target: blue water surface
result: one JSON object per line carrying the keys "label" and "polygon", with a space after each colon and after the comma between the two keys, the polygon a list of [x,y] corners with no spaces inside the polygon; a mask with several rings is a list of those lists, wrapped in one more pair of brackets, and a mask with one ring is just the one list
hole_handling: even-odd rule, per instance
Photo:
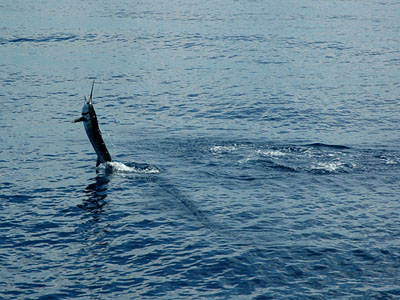
{"label": "blue water surface", "polygon": [[[0,154],[0,299],[400,299],[400,293],[400,133],[400,3],[396,1],[321,1],[223,0],[215,2],[170,0],[142,1],[4,1],[0,5]],[[96,158],[82,125],[70,122],[80,116],[84,96],[90,94],[92,79],[96,78],[93,101],[105,141],[115,163],[113,173],[103,167],[95,168]]]}

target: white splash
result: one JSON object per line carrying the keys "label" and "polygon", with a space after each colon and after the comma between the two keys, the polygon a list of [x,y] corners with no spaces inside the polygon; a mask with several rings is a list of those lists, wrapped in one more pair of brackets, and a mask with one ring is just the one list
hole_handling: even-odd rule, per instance
{"label": "white splash", "polygon": [[131,173],[136,173],[153,174],[160,173],[159,169],[155,167],[150,165],[138,166],[128,166],[120,162],[107,162],[105,165],[106,168],[111,168],[112,172]]}
{"label": "white splash", "polygon": [[255,159],[255,157],[253,156],[249,156],[245,158],[239,160],[238,163],[242,164],[246,163]]}
{"label": "white splash", "polygon": [[388,165],[394,165],[398,163],[396,162],[395,161],[391,159],[388,159],[384,162]]}
{"label": "white splash", "polygon": [[379,157],[384,161],[386,165],[394,165],[398,163],[393,159],[385,156],[384,156]]}
{"label": "white splash", "polygon": [[285,156],[286,154],[278,150],[268,150],[264,151],[260,150],[257,150],[256,153],[258,153],[260,155],[265,156],[276,157]]}
{"label": "white splash", "polygon": [[210,148],[210,151],[214,153],[222,153],[231,152],[237,150],[237,144],[230,146],[214,146]]}
{"label": "white splash", "polygon": [[324,171],[333,172],[343,167],[343,163],[339,162],[320,162],[322,163],[318,163],[310,168],[316,170],[320,170]]}
{"label": "white splash", "polygon": [[348,162],[349,163],[344,163],[338,160],[334,160],[336,161],[326,162],[320,162],[315,165],[312,166],[311,169],[319,171],[335,172],[336,171],[348,171],[351,169],[352,169],[356,168],[356,164]]}

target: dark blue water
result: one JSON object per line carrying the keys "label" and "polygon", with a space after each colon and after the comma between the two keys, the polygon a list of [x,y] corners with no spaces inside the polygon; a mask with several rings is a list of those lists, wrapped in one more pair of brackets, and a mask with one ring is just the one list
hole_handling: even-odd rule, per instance
{"label": "dark blue water", "polygon": [[[206,3],[199,1],[5,1],[0,4],[0,299],[400,299],[400,118],[400,3],[396,1],[222,1]],[[116,164],[115,172],[95,168],[96,158],[82,125],[70,123],[80,115],[84,95],[88,95],[95,76],[94,103],[104,139]]]}

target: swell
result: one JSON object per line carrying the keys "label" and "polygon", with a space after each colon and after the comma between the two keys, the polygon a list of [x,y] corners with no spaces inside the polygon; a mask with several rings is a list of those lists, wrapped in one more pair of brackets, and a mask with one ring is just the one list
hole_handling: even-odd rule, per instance
{"label": "swell", "polygon": [[50,35],[43,36],[29,37],[17,37],[6,39],[0,39],[0,44],[2,45],[8,44],[35,43],[39,43],[56,42],[75,41],[79,39],[78,35],[72,34],[54,34]]}
{"label": "swell", "polygon": [[273,144],[256,144],[251,143],[247,144],[234,141],[232,142],[220,142],[205,146],[209,152],[213,157],[212,159],[224,163],[227,169],[232,173],[232,169],[252,170],[256,172],[264,172],[268,170],[276,172],[297,173],[307,173],[319,175],[330,174],[340,174],[373,172],[390,171],[398,167],[398,151],[388,150],[383,147],[379,149],[374,149],[355,147],[337,144],[328,144],[320,143],[279,145]]}
{"label": "swell", "polygon": [[308,144],[304,145],[307,147],[320,148],[340,149],[351,149],[350,147],[342,145],[327,144],[321,143],[310,143],[312,144]]}

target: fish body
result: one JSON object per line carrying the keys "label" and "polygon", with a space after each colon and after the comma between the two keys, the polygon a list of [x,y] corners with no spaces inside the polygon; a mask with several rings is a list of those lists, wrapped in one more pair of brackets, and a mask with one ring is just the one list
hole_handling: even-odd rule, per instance
{"label": "fish body", "polygon": [[82,109],[82,116],[73,121],[74,123],[79,122],[83,122],[85,130],[90,141],[97,155],[97,160],[96,167],[98,167],[101,163],[105,164],[112,161],[111,157],[103,139],[99,127],[95,110],[92,101],[94,82],[93,80],[91,93],[88,101],[86,98]]}

